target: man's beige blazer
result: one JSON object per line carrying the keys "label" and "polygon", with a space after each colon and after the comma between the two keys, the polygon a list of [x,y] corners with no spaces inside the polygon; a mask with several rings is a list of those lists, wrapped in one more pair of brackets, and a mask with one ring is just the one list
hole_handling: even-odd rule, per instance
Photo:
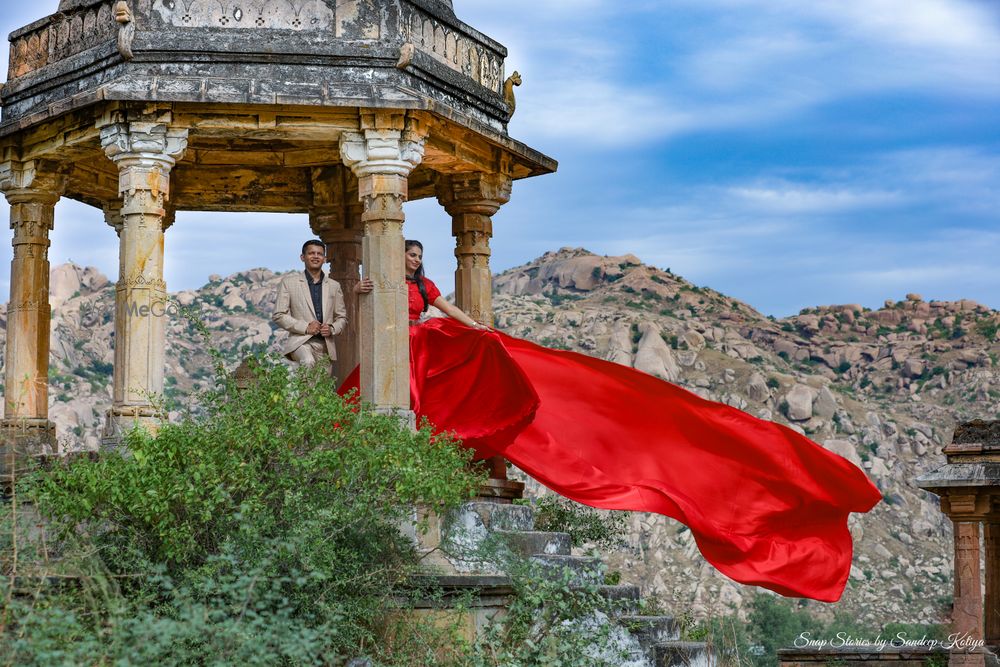
{"label": "man's beige blazer", "polygon": [[[306,333],[307,326],[316,316],[304,270],[283,277],[279,284],[272,321],[290,333],[282,349],[282,354],[288,356],[313,336]],[[345,302],[340,284],[325,274],[322,286],[323,308],[323,323],[331,326],[332,335],[324,338],[330,359],[337,359],[333,337],[340,334],[348,323]]]}

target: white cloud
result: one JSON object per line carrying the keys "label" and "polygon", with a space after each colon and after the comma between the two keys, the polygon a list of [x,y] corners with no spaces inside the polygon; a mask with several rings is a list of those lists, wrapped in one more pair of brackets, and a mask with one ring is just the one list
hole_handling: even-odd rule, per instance
{"label": "white cloud", "polygon": [[882,190],[862,190],[836,186],[820,187],[811,187],[785,182],[766,185],[740,186],[728,189],[727,193],[741,200],[755,210],[781,214],[796,213],[812,213],[819,214],[840,213],[853,210],[879,208],[902,203],[905,199],[902,193]]}

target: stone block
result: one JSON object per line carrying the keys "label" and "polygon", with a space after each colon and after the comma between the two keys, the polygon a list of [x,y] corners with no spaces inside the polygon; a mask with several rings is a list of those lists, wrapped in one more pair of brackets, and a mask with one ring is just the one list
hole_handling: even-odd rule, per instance
{"label": "stone block", "polygon": [[556,579],[561,578],[568,569],[572,584],[601,584],[604,579],[605,565],[599,558],[564,555],[536,555],[531,557],[532,561],[540,565]]}
{"label": "stone block", "polygon": [[497,531],[496,533],[513,552],[526,556],[539,555],[570,555],[571,549],[571,540],[569,534],[565,533],[533,531]]}

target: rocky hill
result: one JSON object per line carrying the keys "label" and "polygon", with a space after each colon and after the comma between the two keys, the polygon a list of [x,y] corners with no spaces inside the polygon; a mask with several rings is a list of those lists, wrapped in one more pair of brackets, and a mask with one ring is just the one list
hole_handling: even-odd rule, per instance
{"label": "rocky hill", "polygon": [[[871,514],[851,519],[857,553],[842,607],[877,626],[887,622],[940,622],[951,596],[951,533],[934,497],[915,488],[910,480],[943,462],[940,452],[957,420],[1000,417],[999,313],[971,301],[926,303],[916,294],[873,311],[857,305],[822,306],[782,320],[765,317],[747,305],[665,271],[644,265],[635,256],[599,257],[581,249],[563,249],[498,275],[495,282],[497,323],[504,331],[554,347],[574,350],[635,367],[761,417],[783,422],[864,468],[887,498]],[[96,447],[103,411],[110,405],[114,285],[93,269],[63,264],[52,271],[51,413],[67,448]],[[279,275],[264,268],[224,277],[214,276],[201,289],[177,293],[174,300],[195,315],[171,314],[168,331],[166,396],[179,404],[211,378],[211,360],[197,322],[204,324],[211,343],[235,365],[246,348],[275,347],[285,333],[274,331],[268,319]],[[628,582],[638,583],[674,610],[687,609],[702,617],[737,608],[753,590],[728,581],[702,560],[686,527],[657,515],[634,514],[628,547],[609,559]],[[829,613],[829,606],[809,604],[818,613]]]}

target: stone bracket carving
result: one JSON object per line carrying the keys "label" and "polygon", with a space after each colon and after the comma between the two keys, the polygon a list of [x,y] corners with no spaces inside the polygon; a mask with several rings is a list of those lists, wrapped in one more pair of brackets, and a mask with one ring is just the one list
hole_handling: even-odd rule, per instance
{"label": "stone bracket carving", "polygon": [[127,0],[118,0],[114,7],[114,19],[119,25],[117,36],[117,43],[118,51],[125,60],[129,61],[133,59],[132,44],[136,30],[134,20],[134,16],[128,4]]}

